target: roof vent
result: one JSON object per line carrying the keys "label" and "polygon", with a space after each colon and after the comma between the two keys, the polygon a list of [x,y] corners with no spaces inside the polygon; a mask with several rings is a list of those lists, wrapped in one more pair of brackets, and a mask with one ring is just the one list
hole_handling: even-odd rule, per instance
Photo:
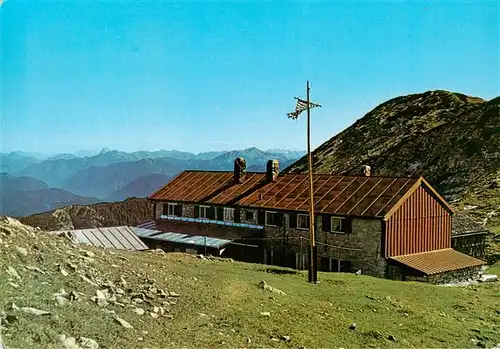
{"label": "roof vent", "polygon": [[267,163],[266,172],[266,178],[268,182],[275,182],[279,174],[279,161],[274,159],[273,160],[269,160]]}
{"label": "roof vent", "polygon": [[235,159],[234,164],[234,181],[237,183],[242,183],[246,176],[247,169],[246,168],[246,160],[240,157]]}
{"label": "roof vent", "polygon": [[363,165],[362,167],[361,165],[361,175],[364,176],[371,176],[371,167],[367,165]]}

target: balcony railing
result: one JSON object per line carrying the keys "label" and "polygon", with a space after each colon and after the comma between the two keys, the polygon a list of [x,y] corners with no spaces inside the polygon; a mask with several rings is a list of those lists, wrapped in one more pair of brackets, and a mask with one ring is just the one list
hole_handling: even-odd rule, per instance
{"label": "balcony railing", "polygon": [[264,229],[264,226],[250,224],[242,223],[238,223],[226,221],[212,220],[203,218],[199,218],[179,217],[175,216],[161,215],[160,218],[162,219],[174,221],[191,222],[196,223],[215,224],[225,226],[254,229]]}

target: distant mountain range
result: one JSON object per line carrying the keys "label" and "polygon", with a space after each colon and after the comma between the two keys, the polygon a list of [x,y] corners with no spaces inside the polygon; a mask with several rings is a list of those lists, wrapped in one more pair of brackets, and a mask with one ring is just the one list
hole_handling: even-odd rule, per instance
{"label": "distant mountain range", "polygon": [[[215,151],[196,154],[175,150],[141,151],[129,153],[114,150],[103,149],[95,155],[81,157],[76,154],[64,153],[42,159],[43,155],[18,152],[1,154],[2,171],[9,173],[9,177],[3,178],[1,185],[3,203],[0,214],[9,212],[9,214],[22,215],[45,211],[58,207],[63,203],[68,205],[101,201],[117,201],[132,197],[146,197],[163,185],[171,178],[180,172],[187,169],[210,170],[232,170],[235,157],[245,157],[249,171],[265,171],[265,165],[268,159],[279,159],[282,168],[286,167],[306,152],[293,150],[284,150],[264,151],[254,148],[224,152]],[[18,192],[30,192],[30,200],[25,199],[28,194],[24,193],[17,197],[11,193]],[[17,190],[10,188],[15,181]]]}
{"label": "distant mountain range", "polygon": [[156,173],[148,175],[142,176],[105,198],[105,201],[112,202],[122,201],[128,198],[143,198],[148,196],[152,193],[159,189],[169,182],[172,177],[159,173]]}

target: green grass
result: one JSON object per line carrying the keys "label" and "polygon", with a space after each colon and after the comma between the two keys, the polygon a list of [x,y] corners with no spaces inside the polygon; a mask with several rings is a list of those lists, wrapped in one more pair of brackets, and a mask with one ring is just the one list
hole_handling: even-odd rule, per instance
{"label": "green grass", "polygon": [[[497,283],[459,288],[441,287],[420,283],[400,282],[342,273],[319,273],[319,285],[308,285],[306,273],[279,275],[265,271],[271,266],[216,260],[202,260],[190,255],[147,252],[111,252],[89,247],[73,246],[65,240],[38,234],[36,238],[20,231],[11,236],[1,235],[0,272],[0,310],[17,316],[17,320],[2,328],[2,337],[8,348],[58,348],[58,335],[92,338],[106,348],[257,348],[265,347],[296,348],[303,346],[307,348],[410,347],[461,348],[474,346],[470,340],[474,338],[490,347],[500,342],[500,289]],[[130,306],[107,305],[106,309],[113,310],[135,328],[125,329],[89,299],[98,288],[81,280],[77,272],[63,277],[55,263],[61,263],[69,272],[68,261],[79,265],[78,270],[88,271],[100,281],[110,280],[118,285],[122,275],[127,282],[124,295],[117,300],[126,304],[131,292],[137,292],[147,284],[178,293],[180,297],[166,300],[177,303],[167,306],[172,319],[134,314]],[[79,300],[58,308],[51,298],[62,286],[67,291],[78,290],[86,295]],[[9,310],[12,302],[21,307],[26,306],[51,311],[51,315],[35,316]],[[22,277],[17,289],[8,284],[9,276],[5,271],[8,266],[14,267]],[[261,280],[285,292],[285,296],[257,288]],[[23,269],[23,265],[36,266],[48,273],[44,275]],[[85,261],[83,249],[95,252],[94,262]],[[151,297],[151,305],[142,306],[147,310],[165,300],[158,297]],[[15,252],[16,245],[28,249],[28,256],[24,257]],[[500,265],[495,265],[491,270],[500,273]],[[281,336],[290,336],[290,342],[280,340]],[[357,324],[356,331],[348,328],[353,322]],[[390,334],[396,338],[396,343],[387,339]],[[261,316],[261,312],[270,312],[270,317]]]}

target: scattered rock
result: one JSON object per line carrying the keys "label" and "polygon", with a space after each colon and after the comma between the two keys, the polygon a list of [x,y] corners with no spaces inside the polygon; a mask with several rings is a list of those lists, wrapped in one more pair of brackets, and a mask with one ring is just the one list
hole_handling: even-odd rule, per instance
{"label": "scattered rock", "polygon": [[268,290],[268,291],[282,295],[286,295],[286,293],[281,290],[278,289],[274,287],[267,284],[266,281],[262,280],[258,285],[261,289]]}
{"label": "scattered rock", "polygon": [[129,323],[123,319],[119,317],[116,315],[115,314],[114,318],[117,322],[121,324],[124,328],[131,329],[133,329],[133,326]]}
{"label": "scattered rock", "polygon": [[7,273],[12,277],[18,279],[16,280],[21,280],[21,278],[19,274],[17,272],[13,267],[9,266],[7,269]]}
{"label": "scattered rock", "polygon": [[248,339],[247,337],[247,342],[248,344],[252,343],[250,336]]}
{"label": "scattered rock", "polygon": [[281,338],[282,340],[287,342],[291,341],[291,337],[289,336],[282,336]]}
{"label": "scattered rock", "polygon": [[16,247],[16,251],[19,255],[24,256],[24,257],[28,255],[28,252],[26,248],[20,247]]}
{"label": "scattered rock", "polygon": [[357,275],[361,275],[361,270],[359,270],[354,273]]}
{"label": "scattered rock", "polygon": [[99,348],[99,344],[94,340],[89,338],[84,337],[80,337],[79,340],[81,346],[85,349],[97,349]]}
{"label": "scattered rock", "polygon": [[138,315],[144,315],[145,311],[143,308],[134,308],[134,312]]}
{"label": "scattered rock", "polygon": [[149,315],[153,318],[158,318],[159,316],[160,315],[154,312],[150,312]]}
{"label": "scattered rock", "polygon": [[28,307],[22,307],[18,309],[22,311],[25,313],[33,315],[47,315],[51,314],[50,312],[34,308]]}
{"label": "scattered rock", "polygon": [[477,280],[480,282],[496,282],[498,280],[498,276],[493,274],[484,274]]}
{"label": "scattered rock", "polygon": [[59,270],[64,277],[65,275],[65,277],[69,275],[69,273],[60,266],[59,265]]}
{"label": "scattered rock", "polygon": [[392,335],[389,335],[388,338],[388,340],[395,342],[396,342],[396,338]]}
{"label": "scattered rock", "polygon": [[74,337],[68,337],[64,334],[59,336],[59,341],[63,349],[81,349],[76,340]]}
{"label": "scattered rock", "polygon": [[180,294],[178,294],[174,292],[170,291],[172,292],[169,292],[169,296],[172,297],[180,297]]}
{"label": "scattered rock", "polygon": [[85,276],[84,275],[80,275],[81,279],[92,285],[97,287],[98,285],[94,282]]}
{"label": "scattered rock", "polygon": [[61,295],[56,295],[55,298],[56,301],[59,306],[63,306],[69,302],[69,300],[63,296]]}
{"label": "scattered rock", "polygon": [[45,272],[37,267],[31,266],[25,266],[26,269],[30,271],[34,271],[44,275],[46,274]]}
{"label": "scattered rock", "polygon": [[270,312],[261,312],[260,314],[261,316],[270,317],[271,316]]}
{"label": "scattered rock", "polygon": [[95,257],[95,255],[92,251],[82,250],[82,251],[86,256],[91,258]]}
{"label": "scattered rock", "polygon": [[356,323],[352,323],[349,327],[349,329],[354,330],[356,330],[357,326],[357,324]]}

